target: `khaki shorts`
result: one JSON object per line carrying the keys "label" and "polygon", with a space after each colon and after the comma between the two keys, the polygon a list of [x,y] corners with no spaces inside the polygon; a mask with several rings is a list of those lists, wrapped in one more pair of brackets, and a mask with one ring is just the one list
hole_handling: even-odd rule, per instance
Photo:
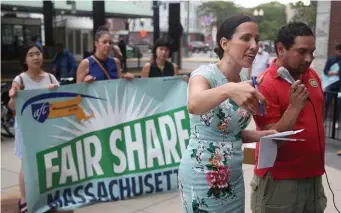
{"label": "khaki shorts", "polygon": [[318,177],[302,179],[295,179],[273,180],[271,173],[269,171],[263,179],[254,174],[251,183],[252,192],[251,193],[251,209],[253,213],[322,213],[326,207],[327,201],[322,183],[322,177]]}

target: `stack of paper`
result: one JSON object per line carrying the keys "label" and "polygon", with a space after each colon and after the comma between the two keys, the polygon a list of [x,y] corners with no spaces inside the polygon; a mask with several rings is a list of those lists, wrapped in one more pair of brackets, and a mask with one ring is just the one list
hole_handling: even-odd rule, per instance
{"label": "stack of paper", "polygon": [[277,148],[278,142],[275,141],[289,141],[287,142],[294,141],[304,141],[304,139],[298,139],[286,138],[287,136],[291,136],[301,132],[305,130],[303,129],[300,130],[294,131],[288,131],[275,134],[262,137],[260,140],[259,148],[258,163],[258,167],[259,169],[273,167],[274,164],[277,156]]}

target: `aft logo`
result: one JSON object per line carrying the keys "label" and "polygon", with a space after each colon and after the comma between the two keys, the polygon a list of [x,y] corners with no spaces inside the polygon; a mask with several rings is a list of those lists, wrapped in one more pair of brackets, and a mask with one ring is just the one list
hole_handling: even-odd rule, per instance
{"label": "aft logo", "polygon": [[[86,121],[95,116],[94,113],[87,114],[81,104],[82,99],[85,98],[99,99],[104,100],[104,99],[92,96],[85,95],[73,93],[48,93],[50,94],[45,94],[34,97],[30,99],[24,104],[22,109],[22,113],[27,106],[31,105],[32,113],[32,117],[37,121],[41,123],[45,123],[46,119],[51,119],[60,117],[64,117],[73,116],[79,121]],[[63,97],[74,97],[67,100],[61,101],[49,102],[33,103],[40,100],[47,99],[56,98],[60,98]]]}
{"label": "aft logo", "polygon": [[47,118],[49,114],[49,110],[50,104],[46,102],[47,103],[43,103],[33,104],[31,105],[32,109],[32,114],[33,118],[39,122],[43,123]]}

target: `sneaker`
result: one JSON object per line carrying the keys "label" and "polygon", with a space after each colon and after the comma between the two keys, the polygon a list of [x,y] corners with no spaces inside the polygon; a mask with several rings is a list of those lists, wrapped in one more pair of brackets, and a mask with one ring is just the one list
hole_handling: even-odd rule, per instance
{"label": "sneaker", "polygon": [[341,149],[337,151],[337,155],[341,156]]}

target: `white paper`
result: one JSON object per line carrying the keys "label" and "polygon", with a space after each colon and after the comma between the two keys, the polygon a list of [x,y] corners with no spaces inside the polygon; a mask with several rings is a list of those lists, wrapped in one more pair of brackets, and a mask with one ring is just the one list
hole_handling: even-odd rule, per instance
{"label": "white paper", "polygon": [[243,150],[245,148],[251,148],[256,149],[256,142],[252,143],[246,143],[242,145]]}
{"label": "white paper", "polygon": [[258,160],[258,169],[268,168],[273,166],[276,159],[277,153],[277,143],[273,140],[270,138],[261,138],[260,142]]}
{"label": "white paper", "polygon": [[283,132],[271,135],[265,136],[260,139],[259,151],[258,160],[258,169],[268,168],[273,167],[274,164],[277,156],[277,144],[276,140],[281,141],[286,141],[290,142],[299,141],[305,141],[302,139],[298,139],[284,138],[288,136],[294,135],[303,131],[305,130],[303,129],[300,130]]}
{"label": "white paper", "polygon": [[263,138],[274,138],[279,137],[277,138],[286,137],[292,135],[294,135],[303,131],[305,130],[303,129],[299,130],[293,131],[288,131],[275,134],[269,135],[262,137]]}

